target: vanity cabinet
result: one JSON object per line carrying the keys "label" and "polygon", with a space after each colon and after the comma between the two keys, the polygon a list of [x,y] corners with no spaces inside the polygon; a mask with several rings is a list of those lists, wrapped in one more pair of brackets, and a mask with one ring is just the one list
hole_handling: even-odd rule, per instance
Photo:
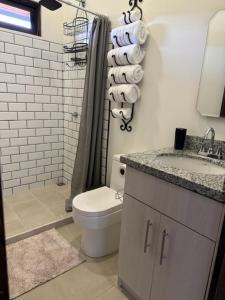
{"label": "vanity cabinet", "polygon": [[[128,167],[126,180],[119,255],[119,285],[135,299],[146,300],[204,300],[211,271],[217,238],[219,234],[223,211],[223,205],[217,202],[161,180]],[[207,225],[207,220],[211,227]],[[204,205],[208,206],[207,210]]]}
{"label": "vanity cabinet", "polygon": [[151,292],[151,300],[191,300],[189,299],[196,300],[204,299],[208,279],[213,256],[215,243],[210,240],[165,216],[161,216],[160,229],[160,241],[159,241]]}
{"label": "vanity cabinet", "polygon": [[123,206],[124,211],[123,218],[123,224],[121,232],[120,254],[119,271],[121,278],[126,278],[126,284],[132,288],[141,299],[149,299],[150,290],[153,272],[154,262],[154,253],[156,248],[158,232],[157,231],[159,227],[160,218],[160,214],[149,207],[140,203],[126,194]]}

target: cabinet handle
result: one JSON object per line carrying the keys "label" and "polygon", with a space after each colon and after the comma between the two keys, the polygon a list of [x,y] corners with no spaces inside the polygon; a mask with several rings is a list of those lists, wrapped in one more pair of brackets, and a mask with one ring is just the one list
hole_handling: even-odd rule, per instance
{"label": "cabinet handle", "polygon": [[147,222],[146,229],[145,238],[144,249],[144,253],[146,253],[148,248],[152,245],[148,242],[149,231],[151,226],[153,225],[149,219]]}
{"label": "cabinet handle", "polygon": [[162,236],[161,252],[160,255],[160,265],[164,264],[163,263],[163,259],[165,258],[164,253],[165,244],[165,240],[168,235],[169,234],[165,231],[167,230],[164,230]]}

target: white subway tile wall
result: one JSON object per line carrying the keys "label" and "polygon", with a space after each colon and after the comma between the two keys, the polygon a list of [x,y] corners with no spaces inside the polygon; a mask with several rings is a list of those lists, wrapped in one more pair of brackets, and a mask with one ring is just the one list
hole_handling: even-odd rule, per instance
{"label": "white subway tile wall", "polygon": [[[36,183],[45,184],[63,182],[63,98],[61,94],[61,90],[63,86],[62,77],[62,70],[63,68],[61,60],[62,52],[62,45],[6,30],[0,30],[0,115],[0,132],[1,162],[3,186],[3,193],[10,194],[18,190],[19,187],[26,189],[32,187]],[[54,72],[54,81],[51,81],[51,72]],[[53,60],[55,64],[51,67]]]}
{"label": "white subway tile wall", "polygon": [[[54,43],[7,30],[1,29],[0,34],[0,151],[3,188],[4,194],[11,194],[19,189],[26,189],[36,186],[41,186],[46,184],[63,182],[69,184],[71,181],[78,140],[81,110],[83,96],[85,75],[85,68],[77,67],[70,67],[65,63],[69,61],[68,54],[62,54],[63,44]],[[106,99],[102,156],[103,174],[101,183],[105,184],[108,126],[108,102]],[[77,119],[71,115],[75,112],[79,113]]]}
{"label": "white subway tile wall", "polygon": [[[79,133],[80,120],[82,109],[82,104],[84,89],[84,84],[86,72],[86,68],[77,66],[71,68],[71,63],[69,54],[64,54],[63,57],[64,64],[63,81],[64,109],[64,153],[63,176],[64,182],[67,183],[71,182],[73,172],[73,168],[76,155]],[[105,108],[103,130],[102,164],[102,184],[104,185],[106,180],[107,150],[108,133],[109,111],[109,100],[105,98]],[[73,117],[73,113],[77,113],[79,115],[77,117]]]}

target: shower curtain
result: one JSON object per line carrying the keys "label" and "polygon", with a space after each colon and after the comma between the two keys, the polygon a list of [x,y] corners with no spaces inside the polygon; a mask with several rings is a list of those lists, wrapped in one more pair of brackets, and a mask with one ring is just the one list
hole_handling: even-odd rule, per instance
{"label": "shower curtain", "polygon": [[72,201],[75,196],[85,191],[99,187],[101,184],[101,169],[102,147],[103,124],[104,116],[104,104],[107,73],[107,58],[108,42],[110,26],[110,21],[105,17],[101,16],[94,19],[90,35],[89,42],[88,58],[87,62],[85,84],[80,127],[78,144],[74,168],[71,185],[71,193],[70,198],[66,200],[66,212],[72,211]]}

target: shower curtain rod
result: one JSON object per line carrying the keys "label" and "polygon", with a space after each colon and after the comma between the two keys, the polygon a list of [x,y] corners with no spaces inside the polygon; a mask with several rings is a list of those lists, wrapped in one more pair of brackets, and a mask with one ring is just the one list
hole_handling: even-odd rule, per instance
{"label": "shower curtain rod", "polygon": [[101,14],[95,13],[87,9],[77,5],[71,3],[65,0],[57,0],[58,2],[69,5],[69,6],[82,10],[86,12],[94,15],[99,17],[100,15]]}

